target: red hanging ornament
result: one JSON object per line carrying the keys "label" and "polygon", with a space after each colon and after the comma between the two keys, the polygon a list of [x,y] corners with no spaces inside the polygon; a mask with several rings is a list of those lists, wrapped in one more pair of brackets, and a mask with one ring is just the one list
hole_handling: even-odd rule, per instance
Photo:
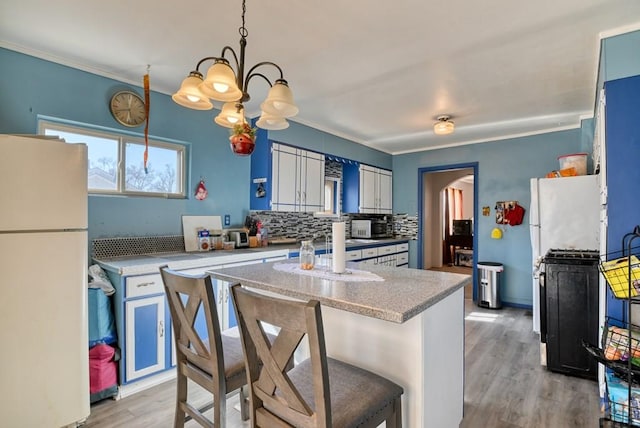
{"label": "red hanging ornament", "polygon": [[198,200],[203,200],[207,198],[208,192],[205,186],[204,180],[200,180],[195,193],[195,198]]}

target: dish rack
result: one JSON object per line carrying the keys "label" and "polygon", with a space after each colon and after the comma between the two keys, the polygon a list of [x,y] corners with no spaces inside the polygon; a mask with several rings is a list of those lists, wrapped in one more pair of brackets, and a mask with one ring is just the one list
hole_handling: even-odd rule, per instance
{"label": "dish rack", "polygon": [[599,269],[614,297],[625,302],[624,311],[626,315],[623,320],[606,317],[600,346],[583,342],[583,346],[597,361],[605,366],[605,375],[606,393],[604,399],[604,413],[600,421],[600,427],[621,426],[640,427],[640,326],[633,324],[631,305],[640,303],[640,247],[633,247],[634,240],[640,237],[640,226],[636,226],[632,232],[625,234],[622,240],[621,251],[607,254],[601,257]]}

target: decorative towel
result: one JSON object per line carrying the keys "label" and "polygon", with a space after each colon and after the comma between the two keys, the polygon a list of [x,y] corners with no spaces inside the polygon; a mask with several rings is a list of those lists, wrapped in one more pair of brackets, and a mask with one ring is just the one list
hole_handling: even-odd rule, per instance
{"label": "decorative towel", "polygon": [[384,281],[384,279],[376,274],[367,271],[352,269],[346,269],[345,272],[340,274],[332,272],[329,268],[323,267],[316,267],[311,270],[305,270],[300,268],[299,264],[295,263],[278,263],[273,265],[274,269],[282,272],[298,274],[318,277],[324,279],[339,281],[350,282]]}

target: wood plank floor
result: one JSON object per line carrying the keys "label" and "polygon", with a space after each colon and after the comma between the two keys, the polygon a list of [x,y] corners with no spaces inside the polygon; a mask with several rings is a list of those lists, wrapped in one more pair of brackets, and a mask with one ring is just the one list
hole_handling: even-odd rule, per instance
{"label": "wood plank floor", "polygon": [[[465,392],[464,418],[460,428],[532,428],[597,427],[600,415],[597,382],[550,372],[539,365],[539,351],[538,336],[531,331],[531,312],[523,309],[507,308],[496,310],[479,308],[470,300],[466,300],[465,343]],[[173,426],[174,400],[175,387],[173,380],[118,401],[107,399],[93,405],[85,427],[98,428],[126,427],[131,428],[168,428]],[[237,396],[228,399],[227,412],[228,428],[249,428],[249,422],[242,422],[238,411],[233,408],[237,403]],[[196,391],[199,400],[207,400],[206,394]],[[186,427],[197,427],[191,420]]]}

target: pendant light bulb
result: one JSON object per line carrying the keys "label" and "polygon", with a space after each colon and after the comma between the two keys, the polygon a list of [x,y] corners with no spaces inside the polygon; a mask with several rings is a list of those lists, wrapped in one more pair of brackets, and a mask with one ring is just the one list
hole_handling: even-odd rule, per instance
{"label": "pendant light bulb", "polygon": [[454,122],[450,120],[450,116],[443,115],[437,118],[438,122],[434,123],[434,133],[437,135],[447,135],[453,133],[455,128]]}

